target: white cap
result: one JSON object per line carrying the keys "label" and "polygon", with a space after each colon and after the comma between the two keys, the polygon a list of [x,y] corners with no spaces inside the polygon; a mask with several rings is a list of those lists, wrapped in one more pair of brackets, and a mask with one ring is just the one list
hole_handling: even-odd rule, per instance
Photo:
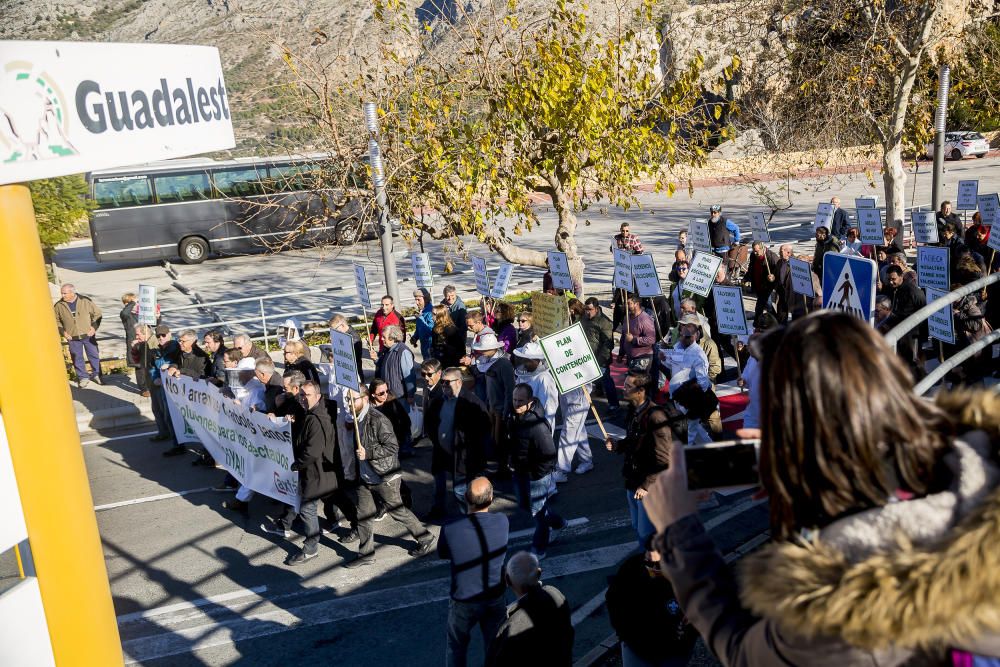
{"label": "white cap", "polygon": [[545,360],[545,356],[540,344],[537,342],[532,341],[514,350],[513,354],[524,359],[533,360]]}
{"label": "white cap", "polygon": [[256,368],[256,360],[252,357],[243,357],[238,363],[236,369],[240,371],[254,371]]}
{"label": "white cap", "polygon": [[504,347],[502,342],[499,341],[495,333],[484,333],[473,343],[472,348],[473,351],[480,351],[500,349]]}

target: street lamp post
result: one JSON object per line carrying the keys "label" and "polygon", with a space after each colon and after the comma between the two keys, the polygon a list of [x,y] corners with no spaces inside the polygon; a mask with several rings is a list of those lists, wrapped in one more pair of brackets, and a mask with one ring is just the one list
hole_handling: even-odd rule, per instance
{"label": "street lamp post", "polygon": [[950,70],[947,64],[942,64],[940,70],[938,92],[938,103],[935,118],[935,130],[933,160],[933,169],[932,206],[935,211],[940,210],[943,189],[944,151],[947,111],[950,82]]}
{"label": "street lamp post", "polygon": [[379,134],[377,106],[374,102],[365,102],[363,106],[366,126],[368,134],[369,159],[378,210],[378,218],[385,283],[388,295],[398,304],[399,300],[398,282],[395,261],[393,254],[393,242],[388,201],[385,189],[385,171],[378,139]]}

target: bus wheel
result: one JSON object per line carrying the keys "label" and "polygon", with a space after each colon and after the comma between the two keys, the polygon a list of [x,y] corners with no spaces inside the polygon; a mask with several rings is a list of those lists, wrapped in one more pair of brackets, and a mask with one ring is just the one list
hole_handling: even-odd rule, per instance
{"label": "bus wheel", "polygon": [[179,246],[179,253],[182,260],[185,264],[198,264],[202,262],[207,258],[209,251],[209,245],[202,237],[189,237],[182,240]]}

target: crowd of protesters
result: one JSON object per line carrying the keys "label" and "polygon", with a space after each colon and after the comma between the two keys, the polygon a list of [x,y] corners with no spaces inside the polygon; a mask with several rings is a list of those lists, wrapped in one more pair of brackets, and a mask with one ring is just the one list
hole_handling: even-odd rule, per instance
{"label": "crowd of protesters", "polygon": [[[987,350],[955,370],[935,403],[913,396],[912,383],[921,376],[929,348],[926,331],[917,328],[892,351],[880,336],[926,303],[892,226],[879,247],[865,246],[835,197],[832,228],[818,227],[811,261],[817,298],[806,301],[791,288],[792,246],[754,243],[740,282],[755,298],[752,335],[738,341],[720,334],[713,302],[683,290],[690,264],[684,234],[673,257],[670,292],[653,299],[618,293],[611,301],[567,299],[571,319],[581,324],[603,374],[589,389],[607,401],[606,417],[620,421],[625,436],[603,441],[621,460],[625,503],[638,548],[611,580],[606,599],[626,665],[685,664],[698,634],[725,664],[941,664],[986,664],[984,656],[998,656],[997,591],[990,572],[998,563],[1000,399],[984,390],[966,389],[997,369]],[[288,540],[297,521],[307,539],[287,563],[294,566],[318,556],[324,532],[358,548],[347,569],[374,565],[376,524],[388,516],[406,528],[413,541],[408,555],[417,558],[436,552],[452,562],[446,665],[465,665],[473,628],[483,632],[486,664],[571,664],[573,635],[567,602],[558,590],[541,582],[541,561],[566,524],[552,502],[562,484],[595,468],[586,421],[591,401],[582,388],[560,395],[537,338],[531,312],[488,300],[470,310],[449,284],[436,305],[427,289],[415,290],[410,319],[387,294],[365,331],[338,314],[328,322],[331,330],[352,334],[361,391],[323,384],[300,324],[291,320],[283,332],[283,372],[246,334],[233,337],[136,323],[134,295],[123,296],[123,318],[138,387],[152,402],[158,432],[150,440],[168,442],[163,456],[186,454],[173,429],[161,378],[182,375],[216,384],[244,407],[289,420],[302,498],[298,511],[286,507],[260,525],[262,531]],[[686,486],[683,447],[734,437],[758,438],[760,483],[769,499],[772,543],[744,560],[740,589],[697,515],[697,502]],[[875,328],[846,314],[820,310],[823,256],[830,252],[874,257],[879,265]],[[55,307],[81,383],[102,381],[93,338],[102,318],[95,304],[66,284]],[[950,249],[953,289],[979,279],[1000,263],[986,245],[989,230],[977,224],[964,230],[946,201],[939,214],[941,245]],[[956,338],[951,354],[997,327],[1000,295],[995,285],[954,303]],[[490,510],[495,485],[507,485],[534,524],[530,550],[510,555],[507,516]],[[723,357],[731,358],[749,398],[741,431],[725,431],[715,390],[724,375]],[[431,448],[432,501],[417,514],[400,465],[422,445]],[[713,205],[709,221],[712,251],[728,258],[740,242],[739,229]],[[247,516],[252,493],[228,474],[216,490],[234,494],[222,506]],[[634,254],[646,249],[624,224],[615,245]],[[626,376],[619,391],[612,375],[618,363]],[[727,283],[731,265],[724,263],[715,280]],[[215,464],[203,450],[194,462]],[[518,600],[504,607],[508,587]],[[908,622],[895,623],[905,604]],[[438,539],[427,527],[442,522]]]}

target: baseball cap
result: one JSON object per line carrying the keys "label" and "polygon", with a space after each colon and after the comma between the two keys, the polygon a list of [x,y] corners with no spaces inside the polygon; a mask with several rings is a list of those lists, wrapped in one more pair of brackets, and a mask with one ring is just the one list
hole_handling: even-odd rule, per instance
{"label": "baseball cap", "polygon": [[710,212],[720,212],[722,208],[721,205],[715,204],[710,207]]}

